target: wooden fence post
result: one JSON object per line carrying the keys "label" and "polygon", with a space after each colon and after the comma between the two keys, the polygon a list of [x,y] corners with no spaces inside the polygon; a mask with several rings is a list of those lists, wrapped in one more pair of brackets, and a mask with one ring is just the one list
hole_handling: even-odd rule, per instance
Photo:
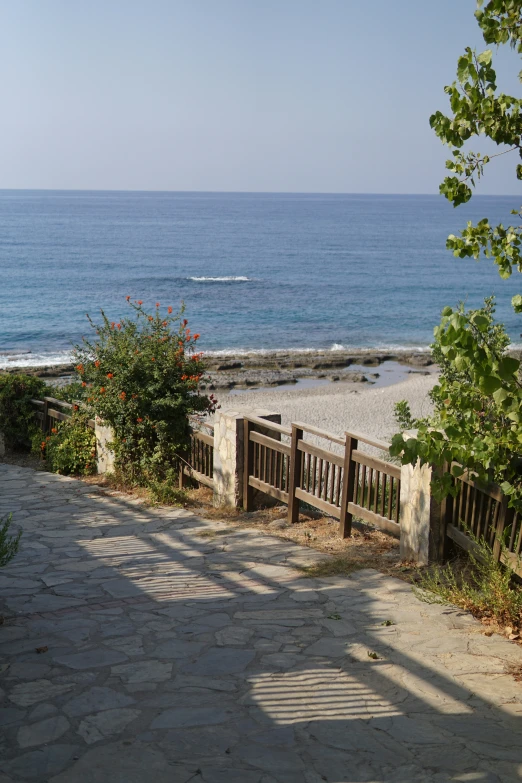
{"label": "wooden fence post", "polygon": [[342,538],[346,538],[351,536],[352,521],[353,515],[348,512],[348,504],[353,501],[356,469],[356,464],[352,457],[353,451],[358,448],[358,440],[347,433],[345,435],[345,453],[343,471],[343,480],[340,516],[339,533]]}
{"label": "wooden fence post", "polygon": [[253,506],[254,490],[249,484],[249,476],[253,471],[254,449],[254,444],[250,439],[250,434],[253,428],[253,424],[245,419],[244,422],[244,442],[243,446],[244,450],[243,492],[243,510],[247,512],[252,510]]}
{"label": "wooden fence post", "polygon": [[298,443],[303,437],[303,430],[292,423],[292,428],[290,458],[289,483],[288,494],[289,492],[288,507],[288,520],[289,524],[293,524],[297,522],[299,517],[299,500],[295,494],[296,489],[300,486],[302,471],[302,453],[298,448]]}
{"label": "wooden fence post", "polygon": [[[447,525],[452,523],[454,498],[452,495],[448,494],[440,503],[439,508],[439,519],[431,521],[430,528],[431,544],[429,553],[430,561],[441,563],[445,561],[448,546],[447,537]],[[442,467],[442,471],[433,467],[432,471],[441,474],[449,473],[451,470],[452,463],[445,462]],[[432,513],[433,518],[436,513]]]}
{"label": "wooden fence post", "polygon": [[49,432],[48,421],[48,413],[49,403],[48,398],[44,397],[43,414],[42,426],[43,434],[45,435]]}
{"label": "wooden fence post", "polygon": [[502,545],[502,539],[509,511],[508,506],[508,497],[503,494],[500,506],[495,532],[495,537],[492,549],[494,558],[499,563],[501,559]]}

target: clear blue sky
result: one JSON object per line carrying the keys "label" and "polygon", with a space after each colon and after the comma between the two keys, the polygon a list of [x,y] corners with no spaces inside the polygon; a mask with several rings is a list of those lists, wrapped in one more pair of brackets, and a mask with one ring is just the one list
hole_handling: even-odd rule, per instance
{"label": "clear blue sky", "polygon": [[[429,114],[448,105],[442,87],[454,79],[457,58],[467,44],[486,49],[473,18],[476,0],[87,0],[0,0],[0,188],[32,188],[420,193],[436,193],[447,154],[428,127]],[[520,190],[513,173],[515,162],[504,156],[487,179],[482,192],[508,194]],[[500,86],[518,93],[520,87],[514,76],[521,66],[509,51],[499,58],[506,77]]]}

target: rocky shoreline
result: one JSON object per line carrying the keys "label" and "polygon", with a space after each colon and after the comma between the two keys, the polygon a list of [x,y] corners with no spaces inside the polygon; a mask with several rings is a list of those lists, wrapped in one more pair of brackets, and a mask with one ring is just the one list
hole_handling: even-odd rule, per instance
{"label": "rocky shoreline", "polygon": [[[381,364],[392,361],[397,362],[414,372],[433,367],[433,360],[429,352],[379,352],[368,350],[335,351],[334,350],[293,352],[279,351],[261,353],[205,355],[208,381],[201,385],[208,390],[225,390],[270,387],[295,384],[304,379],[321,379],[357,383],[372,383],[379,376],[378,369]],[[46,379],[51,385],[63,383],[69,379],[74,369],[72,364],[54,366],[9,368],[0,372],[17,373],[21,372]]]}

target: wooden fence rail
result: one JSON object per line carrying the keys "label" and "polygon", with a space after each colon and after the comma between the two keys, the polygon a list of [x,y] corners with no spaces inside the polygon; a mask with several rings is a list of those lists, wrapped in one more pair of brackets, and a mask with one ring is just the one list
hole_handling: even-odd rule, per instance
{"label": "wooden fence rail", "polygon": [[522,578],[522,516],[512,508],[508,508],[508,499],[497,485],[491,484],[486,486],[480,485],[466,472],[460,477],[453,480],[459,492],[456,497],[448,497],[443,504],[443,517],[447,538],[465,550],[477,553],[477,547],[470,533],[477,539],[483,538],[491,548],[495,559],[508,565]]}
{"label": "wooden fence rail", "polygon": [[[45,397],[41,400],[34,399],[30,401],[35,409],[35,418],[39,425],[44,435],[49,434],[59,421],[65,421],[71,418],[75,404],[73,404],[50,397]],[[95,429],[95,423],[91,418],[87,423],[90,428]],[[75,405],[80,405],[80,402]]]}
{"label": "wooden fence rail", "polygon": [[184,456],[179,473],[180,481],[180,487],[184,487],[184,477],[187,476],[192,478],[199,483],[212,488],[214,487],[213,476],[214,444],[213,425],[200,425],[205,426],[212,434],[204,432],[198,429],[191,429],[189,450]]}
{"label": "wooden fence rail", "polygon": [[[349,537],[354,516],[376,525],[394,535],[399,537],[400,491],[400,467],[369,455],[358,448],[360,441],[384,450],[388,449],[388,444],[354,433],[346,433],[344,439],[305,424],[295,423],[289,428],[252,416],[245,416],[244,449],[244,482],[243,501],[245,510],[251,510],[254,490],[259,490],[287,505],[289,523],[297,522],[300,501],[340,520],[340,536]],[[305,433],[324,440],[329,448],[324,448],[305,439]]]}

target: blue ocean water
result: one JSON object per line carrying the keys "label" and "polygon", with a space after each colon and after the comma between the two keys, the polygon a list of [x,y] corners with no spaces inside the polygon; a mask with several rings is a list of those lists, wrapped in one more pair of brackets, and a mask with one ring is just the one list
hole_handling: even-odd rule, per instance
{"label": "blue ocean water", "polygon": [[184,299],[192,329],[201,333],[201,348],[206,351],[354,347],[404,348],[428,346],[442,307],[462,300],[475,307],[491,292],[498,295],[498,317],[505,322],[514,343],[519,342],[522,323],[509,306],[510,297],[522,288],[516,272],[509,281],[501,281],[491,261],[456,260],[444,247],[447,235],[484,216],[509,225],[515,197],[477,197],[456,211],[440,196],[134,192],[0,191],[0,353],[0,366],[64,361],[72,345],[89,332],[85,312],[95,317],[102,307],[114,321],[126,313],[125,296],[176,307]]}

